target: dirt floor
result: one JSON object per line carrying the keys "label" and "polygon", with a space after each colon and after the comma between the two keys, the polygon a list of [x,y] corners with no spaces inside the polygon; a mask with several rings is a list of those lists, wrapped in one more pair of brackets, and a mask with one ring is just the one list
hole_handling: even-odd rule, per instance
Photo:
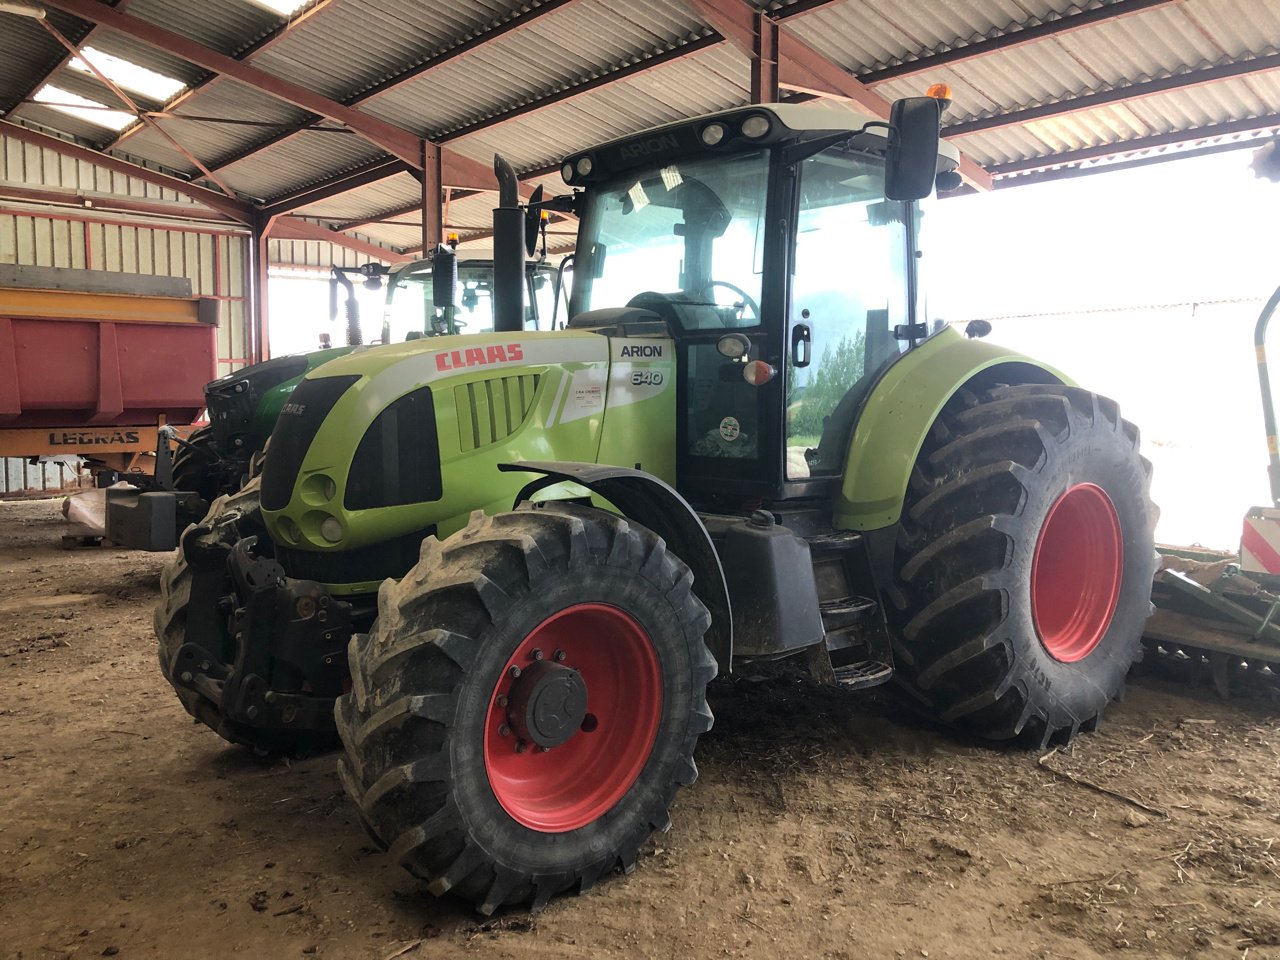
{"label": "dirt floor", "polygon": [[712,701],[718,723],[699,748],[701,779],[677,799],[672,831],[651,840],[635,874],[610,878],[585,896],[558,899],[536,918],[516,911],[485,923],[462,904],[438,900],[368,843],[340,790],[333,756],[266,764],[191,723],[158,671],[149,619],[161,557],[98,548],[63,550],[57,505],[0,503],[0,955],[11,958],[258,957],[406,958],[491,957],[1088,958],[1105,956],[1280,958],[1280,819],[1276,709],[1257,702],[1218,703],[1211,694],[1139,678],[1099,732],[1052,756],[991,748],[912,721],[883,700],[772,681],[717,685]]}

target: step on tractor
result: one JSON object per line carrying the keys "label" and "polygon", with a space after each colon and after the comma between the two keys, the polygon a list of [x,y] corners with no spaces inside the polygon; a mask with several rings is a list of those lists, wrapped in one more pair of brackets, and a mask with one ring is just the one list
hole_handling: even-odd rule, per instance
{"label": "step on tractor", "polygon": [[[887,124],[830,104],[763,105],[734,109],[628,136],[568,157],[561,171],[572,193],[521,206],[512,168],[495,157],[501,200],[495,212],[495,333],[372,347],[309,372],[284,407],[259,479],[215,504],[166,567],[155,621],[162,667],[188,711],[228,739],[265,751],[304,749],[336,730],[342,740],[341,779],[370,835],[435,894],[455,893],[487,913],[509,903],[540,907],[559,891],[584,890],[615,869],[631,870],[649,833],[669,827],[672,798],[696,779],[695,744],[713,726],[705,688],[743,661],[792,657],[812,676],[855,689],[892,681],[919,710],[978,737],[1046,745],[1095,727],[1139,654],[1155,565],[1149,466],[1118,407],[1039,362],[947,327],[930,331],[919,309],[920,200],[956,183],[957,151],[939,140],[941,98],[897,100]],[[565,330],[522,332],[519,286],[529,224],[550,208],[579,219],[572,297]]]}
{"label": "step on tractor", "polygon": [[[359,277],[368,290],[386,289],[380,342],[493,330],[493,262],[487,259],[458,259],[452,246],[442,246],[427,258],[388,267],[373,262],[359,267],[332,267],[330,279],[330,318],[346,317],[346,346],[332,347],[329,332],[320,333],[320,350],[282,356],[243,368],[205,385],[204,394],[208,425],[197,428],[184,440],[171,428],[161,428],[153,477],[129,477],[139,490],[113,490],[108,494],[107,533],[110,540],[136,549],[172,550],[182,529],[203,517],[217,496],[236,492],[256,472],[258,460],[286,402],[304,376],[327,362],[350,353],[365,341],[352,275]],[[544,260],[525,263],[522,330],[550,329],[558,299],[556,286],[562,275]],[[449,282],[437,285],[433,279],[442,268],[449,273]],[[340,311],[339,290],[345,291]]]}

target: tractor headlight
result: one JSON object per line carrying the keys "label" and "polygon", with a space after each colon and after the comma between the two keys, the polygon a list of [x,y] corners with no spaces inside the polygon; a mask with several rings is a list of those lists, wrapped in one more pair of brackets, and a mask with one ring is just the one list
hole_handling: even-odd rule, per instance
{"label": "tractor headlight", "polygon": [[743,136],[752,139],[759,139],[765,136],[770,132],[771,126],[769,119],[765,116],[761,115],[755,115],[748,118],[742,123],[741,130]]}
{"label": "tractor headlight", "polygon": [[717,342],[717,350],[722,356],[735,361],[745,358],[749,353],[751,345],[750,341],[745,335],[737,333],[723,335]]}
{"label": "tractor headlight", "polygon": [[278,528],[284,539],[291,544],[296,544],[300,537],[300,531],[298,525],[290,517],[282,515],[278,521]]}
{"label": "tractor headlight", "polygon": [[331,543],[337,543],[341,541],[343,536],[343,530],[341,522],[335,517],[331,516],[327,516],[320,524],[319,528],[321,536],[327,541]]}
{"label": "tractor headlight", "polygon": [[592,159],[588,156],[583,156],[577,162],[576,167],[577,173],[581,176],[585,177],[590,175],[594,167]]}
{"label": "tractor headlight", "polygon": [[574,173],[574,169],[572,163],[566,162],[563,166],[561,171],[562,177],[566,184],[571,183]]}
{"label": "tractor headlight", "polygon": [[334,499],[337,493],[336,482],[330,477],[324,474],[313,474],[303,482],[301,490],[302,497],[306,502],[316,505],[324,504]]}
{"label": "tractor headlight", "polygon": [[712,123],[703,128],[701,135],[701,139],[704,144],[709,147],[713,147],[719,144],[724,140],[727,130],[723,124],[719,123]]}

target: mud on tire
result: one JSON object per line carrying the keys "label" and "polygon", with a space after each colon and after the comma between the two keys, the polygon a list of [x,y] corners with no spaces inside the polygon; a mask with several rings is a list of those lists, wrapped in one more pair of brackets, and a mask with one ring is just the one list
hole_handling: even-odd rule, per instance
{"label": "mud on tire", "polygon": [[[370,834],[435,894],[454,892],[489,913],[503,905],[531,902],[536,910],[561,890],[585,890],[609,870],[634,868],[639,847],[653,830],[669,827],[668,809],[677,789],[695,780],[694,744],[713,722],[704,691],[717,669],[703,639],[711,617],[691,591],[692,575],[654,533],[604,511],[566,503],[486,517],[477,513],[467,528],[445,541],[426,540],[419,563],[399,582],[387,581],[379,592],[378,618],[369,634],[354,636],[349,651],[353,690],[339,699],[334,714],[347,752],[339,764],[341,778]],[[517,819],[485,752],[495,743],[497,694],[515,655],[555,617],[584,606],[608,606],[633,619],[652,646],[660,672],[660,708],[654,715],[652,748],[615,804],[579,825],[565,818],[557,829],[536,829]],[[602,715],[599,731],[573,733],[575,738],[600,736],[606,729],[601,700],[592,698],[591,673],[585,668],[587,708]],[[549,762],[573,740],[542,755]],[[513,739],[498,739],[499,746],[511,751]]]}
{"label": "mud on tire", "polygon": [[[985,738],[1048,744],[1096,727],[1108,702],[1121,696],[1128,668],[1140,657],[1142,626],[1151,612],[1150,594],[1156,563],[1153,532],[1158,513],[1149,496],[1151,466],[1139,453],[1139,430],[1121,417],[1115,402],[1077,388],[1055,385],[1023,385],[959,391],[940,415],[917,460],[899,534],[893,616],[898,683],[921,708],[942,721]],[[1055,545],[1065,537],[1078,564],[1036,553],[1041,540]],[[1053,512],[1056,505],[1080,506],[1080,518]],[[1110,563],[1116,577],[1098,573]]]}

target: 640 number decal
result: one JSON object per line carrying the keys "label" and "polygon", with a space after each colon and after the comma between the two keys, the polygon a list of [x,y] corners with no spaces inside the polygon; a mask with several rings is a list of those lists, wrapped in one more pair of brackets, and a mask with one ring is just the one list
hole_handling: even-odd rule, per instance
{"label": "640 number decal", "polygon": [[650,370],[646,369],[632,372],[630,381],[633,386],[659,386],[663,384],[664,380],[663,372],[658,370]]}

